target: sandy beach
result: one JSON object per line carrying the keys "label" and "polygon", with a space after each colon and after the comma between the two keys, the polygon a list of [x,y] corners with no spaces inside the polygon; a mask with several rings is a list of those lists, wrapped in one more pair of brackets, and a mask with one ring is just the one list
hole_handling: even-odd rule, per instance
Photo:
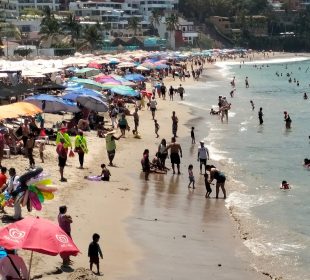
{"label": "sandy beach", "polygon": [[[99,279],[198,279],[271,279],[262,272],[258,272],[251,265],[251,254],[243,244],[237,224],[231,216],[222,199],[204,199],[205,190],[203,177],[198,174],[199,165],[196,161],[197,146],[203,132],[196,132],[196,145],[190,144],[190,127],[198,125],[201,120],[191,109],[180,102],[177,95],[173,101],[157,99],[158,107],[156,118],[160,126],[159,138],[155,138],[154,125],[150,111],[146,109],[139,111],[141,140],[134,138],[131,132],[126,132],[126,137],[117,141],[117,150],[115,160],[116,167],[109,167],[112,176],[110,182],[89,182],[83,178],[87,175],[100,175],[100,163],[108,163],[105,145],[105,139],[97,137],[95,132],[85,132],[90,152],[85,156],[85,169],[80,171],[77,156],[69,158],[65,173],[68,183],[60,183],[54,142],[46,145],[45,156],[45,163],[39,163],[38,148],[35,149],[35,161],[49,174],[58,190],[54,200],[45,203],[41,212],[33,211],[30,215],[44,217],[57,222],[58,206],[68,205],[68,212],[73,218],[72,235],[74,241],[82,253],[73,258],[73,268],[61,273],[56,268],[61,268],[61,258],[35,254],[32,272],[33,277],[45,279],[67,279],[76,268],[89,268],[87,250],[92,235],[95,231],[101,235],[100,244],[103,250],[104,258],[101,262],[101,270],[104,276],[95,276]],[[140,162],[144,149],[150,149],[150,159],[154,156],[161,139],[165,138],[169,144],[171,137],[171,111],[175,111],[179,119],[178,142],[182,145],[183,155],[181,162],[181,175],[173,175],[171,171],[166,174],[150,174],[150,181],[145,181]],[[193,85],[203,85],[203,81],[217,75],[215,65],[206,64],[205,77],[197,83],[190,79],[184,82],[170,78],[164,79],[167,89],[171,85],[177,88],[181,82],[186,90]],[[9,168],[15,167],[20,175],[28,166],[28,159],[18,155],[4,160],[3,165]],[[190,163],[194,164],[197,187],[195,191],[187,189],[188,178],[187,168]],[[47,128],[63,116],[46,114]],[[277,54],[268,58],[292,57],[292,54]],[[28,261],[30,257],[29,252],[21,251],[22,256]],[[129,126],[134,128],[133,118],[128,115]],[[264,59],[264,55],[255,55],[254,59]],[[229,196],[229,180],[226,188]],[[23,208],[23,216],[29,215]],[[169,158],[166,166],[171,167]],[[130,111],[135,111],[132,105]],[[8,209],[10,215],[13,209]]]}

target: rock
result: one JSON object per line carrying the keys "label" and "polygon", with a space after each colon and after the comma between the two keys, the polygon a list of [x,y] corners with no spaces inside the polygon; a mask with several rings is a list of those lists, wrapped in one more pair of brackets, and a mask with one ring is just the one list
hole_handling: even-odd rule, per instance
{"label": "rock", "polygon": [[186,235],[182,235],[183,238],[186,238]]}
{"label": "rock", "polygon": [[223,265],[219,264],[217,265],[220,267]]}

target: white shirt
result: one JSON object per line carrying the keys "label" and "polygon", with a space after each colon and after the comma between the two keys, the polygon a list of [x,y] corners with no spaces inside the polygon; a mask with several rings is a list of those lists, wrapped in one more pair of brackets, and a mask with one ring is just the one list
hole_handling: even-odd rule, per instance
{"label": "white shirt", "polygon": [[10,177],[8,182],[8,186],[6,190],[10,193],[11,192],[16,190],[16,188],[19,184],[19,176],[13,176],[15,177]]}
{"label": "white shirt", "polygon": [[198,150],[198,155],[199,159],[207,159],[209,153],[207,148],[204,146],[203,147],[199,147]]}

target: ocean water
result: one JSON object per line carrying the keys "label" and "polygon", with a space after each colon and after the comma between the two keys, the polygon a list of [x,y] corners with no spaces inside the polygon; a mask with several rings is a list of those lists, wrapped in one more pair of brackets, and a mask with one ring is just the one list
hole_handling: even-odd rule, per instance
{"label": "ocean water", "polygon": [[[303,93],[307,92],[310,98],[310,60],[297,59],[266,61],[248,64],[222,65],[216,76],[207,77],[207,81],[187,89],[186,99],[185,103],[197,109],[204,119],[203,124],[196,132],[199,137],[204,138],[209,149],[213,163],[225,172],[228,178],[227,187],[229,195],[226,204],[239,224],[244,243],[251,251],[257,262],[253,264],[262,270],[269,271],[273,275],[284,276],[284,279],[310,279],[310,170],[305,169],[302,164],[304,158],[310,158],[310,100],[303,100]],[[217,107],[217,99],[219,95],[224,95],[232,105],[229,115],[229,123],[221,123],[218,116],[209,116],[210,107]],[[292,129],[286,130],[283,111],[288,111],[292,120]],[[230,98],[229,93],[232,88],[230,82],[233,76],[237,77],[235,98]],[[264,125],[260,126],[258,122],[258,107],[263,107],[264,117]],[[283,179],[290,183],[292,189],[288,191],[278,189]],[[250,88],[246,89],[244,80],[247,75],[249,79]],[[255,109],[253,112],[249,101],[254,100]],[[289,84],[287,74],[291,75],[293,82]],[[294,78],[299,82],[299,86],[294,82]]]}

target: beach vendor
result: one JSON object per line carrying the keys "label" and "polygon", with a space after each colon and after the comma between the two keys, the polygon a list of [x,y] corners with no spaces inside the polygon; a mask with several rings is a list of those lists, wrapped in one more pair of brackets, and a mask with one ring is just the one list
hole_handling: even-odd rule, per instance
{"label": "beach vendor", "polygon": [[75,141],[75,152],[77,152],[79,157],[80,169],[83,169],[84,159],[85,153],[88,153],[87,142],[85,136],[83,135],[83,131],[79,131],[79,134],[76,136]]}
{"label": "beach vendor", "polygon": [[[7,185],[6,191],[10,194],[11,194],[16,190],[19,185],[19,176],[17,176],[15,168],[10,168],[9,171],[10,178],[9,179]],[[14,211],[13,220],[18,220],[22,219],[22,209],[19,201],[15,201],[14,204]]]}
{"label": "beach vendor", "polygon": [[56,141],[56,145],[58,145],[61,141],[59,140],[63,139],[64,141],[63,143],[64,147],[68,149],[69,147],[72,148],[72,145],[70,137],[68,133],[67,132],[67,128],[62,128],[57,132]]}
{"label": "beach vendor", "polygon": [[109,166],[113,166],[113,160],[115,156],[116,150],[116,144],[115,140],[119,140],[122,136],[121,134],[119,137],[115,137],[114,135],[115,131],[110,131],[112,132],[107,133],[105,137],[106,143],[106,148],[108,156],[109,162]]}

